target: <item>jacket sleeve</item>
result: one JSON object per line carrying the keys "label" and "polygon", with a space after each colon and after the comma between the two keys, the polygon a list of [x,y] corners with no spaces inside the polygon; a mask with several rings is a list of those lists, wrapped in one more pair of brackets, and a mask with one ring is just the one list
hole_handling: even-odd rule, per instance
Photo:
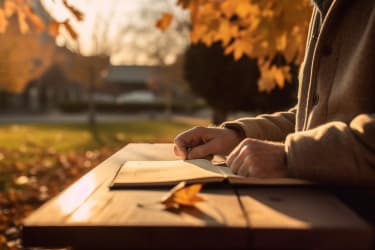
{"label": "jacket sleeve", "polygon": [[288,169],[291,175],[295,177],[307,179],[324,183],[331,183],[355,185],[366,185],[375,183],[375,114],[362,114],[357,116],[348,124],[341,122],[331,122],[318,127],[314,129],[288,135],[285,143]]}
{"label": "jacket sleeve", "polygon": [[280,141],[284,141],[287,135],[294,132],[295,126],[296,108],[293,108],[287,111],[270,114],[261,115],[251,118],[243,118],[223,123],[220,127],[231,127],[236,126],[242,129],[247,138],[248,137],[264,140]]}

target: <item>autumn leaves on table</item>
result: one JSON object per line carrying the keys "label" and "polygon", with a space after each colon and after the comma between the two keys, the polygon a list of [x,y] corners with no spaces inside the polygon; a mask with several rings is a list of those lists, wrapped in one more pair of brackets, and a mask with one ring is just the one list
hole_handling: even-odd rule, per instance
{"label": "autumn leaves on table", "polygon": [[162,197],[159,202],[146,204],[138,203],[138,207],[150,207],[161,204],[164,206],[164,209],[181,209],[185,207],[195,207],[197,202],[205,201],[202,197],[198,195],[203,186],[202,184],[197,184],[187,185],[185,181],[182,181],[171,189],[167,194]]}

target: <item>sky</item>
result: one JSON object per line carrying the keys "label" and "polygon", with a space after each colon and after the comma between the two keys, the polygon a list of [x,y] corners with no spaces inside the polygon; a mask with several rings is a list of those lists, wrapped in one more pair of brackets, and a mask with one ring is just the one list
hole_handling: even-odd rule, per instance
{"label": "sky", "polygon": [[[170,11],[177,12],[179,16],[182,12],[175,4],[176,0],[70,0],[68,2],[84,13],[84,21],[80,22],[74,22],[73,25],[80,35],[80,43],[79,47],[82,54],[91,54],[94,49],[93,36],[95,30],[101,37],[103,27],[107,28],[106,36],[109,40],[116,41],[122,44],[114,44],[119,48],[111,55],[111,62],[114,64],[154,64],[154,62],[148,58],[147,54],[139,52],[135,47],[139,47],[147,40],[141,38],[137,31],[119,33],[127,26],[131,25],[136,26],[142,29],[153,27],[158,14],[154,18],[140,18],[140,12],[145,9],[156,12]],[[63,21],[72,14],[63,6],[61,1],[42,0],[42,3],[46,8],[57,20]],[[187,44],[187,36],[183,37],[177,37],[175,47],[171,53],[166,53],[166,63],[172,63],[176,57]],[[68,36],[64,34],[57,39],[59,45],[68,44],[68,48],[77,43],[72,43]],[[161,32],[156,29],[147,32]],[[98,16],[102,21],[98,22]],[[133,45],[137,42],[137,46]]]}

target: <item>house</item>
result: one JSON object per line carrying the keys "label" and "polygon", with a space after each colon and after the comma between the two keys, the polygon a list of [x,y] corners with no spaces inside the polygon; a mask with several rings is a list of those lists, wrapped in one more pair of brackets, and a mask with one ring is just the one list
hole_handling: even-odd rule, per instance
{"label": "house", "polygon": [[151,103],[156,101],[155,95],[150,89],[149,85],[151,74],[151,69],[155,67],[153,66],[124,65],[112,65],[103,79],[103,91],[107,90],[108,91],[113,93],[116,99],[116,103],[137,102],[142,102]]}

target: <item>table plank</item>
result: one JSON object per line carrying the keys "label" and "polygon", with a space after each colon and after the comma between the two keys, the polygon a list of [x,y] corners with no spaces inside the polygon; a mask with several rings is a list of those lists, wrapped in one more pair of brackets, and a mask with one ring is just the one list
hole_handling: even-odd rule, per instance
{"label": "table plank", "polygon": [[238,192],[247,217],[251,233],[253,244],[255,248],[281,248],[285,247],[302,248],[308,247],[314,249],[370,249],[372,241],[371,227],[338,199],[326,192],[317,188],[248,188],[240,188]]}
{"label": "table plank", "polygon": [[53,224],[61,222],[86,201],[95,190],[108,183],[122,164],[127,160],[159,160],[176,159],[172,150],[171,144],[128,144],[85,175],[63,192],[42,206],[28,217],[24,222],[25,227],[30,224],[35,225],[39,224],[44,225],[49,223]]}
{"label": "table plank", "polygon": [[[234,248],[249,247],[246,221],[233,189],[229,185],[225,188],[214,189],[204,187],[201,193],[205,200],[197,205],[197,209],[183,209],[179,211],[167,211],[157,202],[169,191],[165,189],[133,189],[109,191],[109,183],[120,165],[126,160],[161,160],[176,159],[173,153],[171,144],[130,144],[104,162],[55,199],[49,202],[35,212],[24,221],[23,241],[26,246],[60,246],[65,245],[79,247],[95,247],[106,248],[122,246],[127,247],[180,247],[187,244],[192,247],[213,247],[217,245]],[[95,241],[99,238],[105,241]]]}

